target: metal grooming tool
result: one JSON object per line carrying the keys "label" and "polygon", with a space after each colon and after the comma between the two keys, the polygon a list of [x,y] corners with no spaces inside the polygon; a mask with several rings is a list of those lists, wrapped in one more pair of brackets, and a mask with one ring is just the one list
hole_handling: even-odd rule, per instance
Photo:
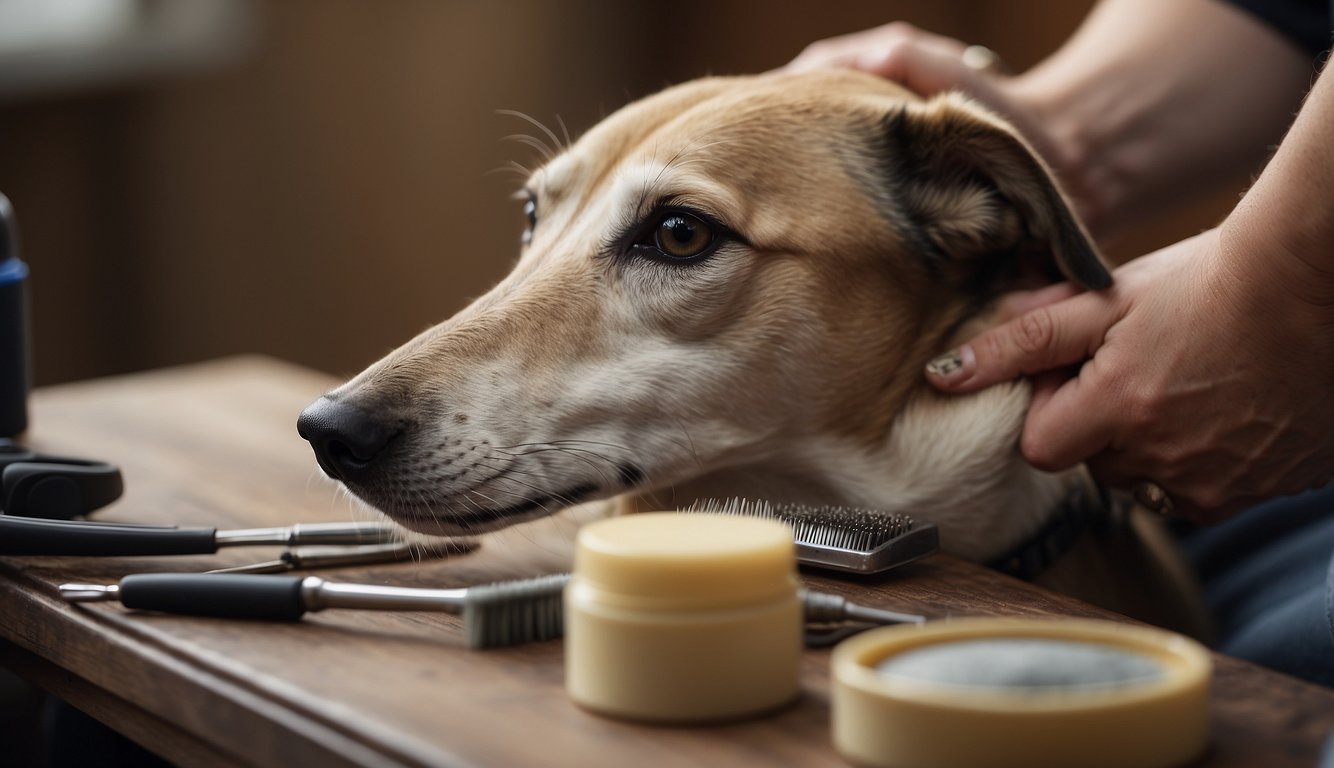
{"label": "metal grooming tool", "polygon": [[[863,605],[850,601],[839,595],[802,589],[801,596],[806,624],[805,641],[808,647],[823,647],[833,645],[851,635],[876,626],[899,624],[924,624],[927,618],[921,615],[902,613]],[[823,627],[809,625],[828,625]]]}
{"label": "metal grooming tool", "polygon": [[325,523],[299,524],[286,527],[222,530],[211,528],[82,521],[51,520],[0,515],[0,555],[114,556],[212,554],[225,547],[246,546],[359,545],[396,543],[399,529],[384,523]]}
{"label": "metal grooming tool", "polygon": [[333,608],[398,611],[439,611],[463,616],[469,648],[493,648],[557,638],[563,634],[563,588],[570,578],[568,573],[455,589],[427,589],[330,582],[317,577],[233,574],[156,573],[128,575],[115,585],[65,584],[59,587],[60,596],[70,602],[116,601],[130,608],[212,617],[290,621],[299,620],[305,613]]}
{"label": "metal grooming tool", "polygon": [[802,564],[850,573],[877,574],[939,552],[939,532],[934,524],[919,522],[907,515],[860,508],[827,505],[777,504],[765,501],[733,498],[699,500],[683,511],[747,516],[774,519],[788,524],[793,530],[798,559]]}
{"label": "metal grooming tool", "polygon": [[407,560],[464,554],[477,548],[476,542],[470,541],[448,542],[440,551],[427,551],[406,542],[352,546],[302,546],[285,551],[276,559],[250,564],[214,569],[206,573],[239,573],[262,574],[281,573],[293,570],[387,563]]}

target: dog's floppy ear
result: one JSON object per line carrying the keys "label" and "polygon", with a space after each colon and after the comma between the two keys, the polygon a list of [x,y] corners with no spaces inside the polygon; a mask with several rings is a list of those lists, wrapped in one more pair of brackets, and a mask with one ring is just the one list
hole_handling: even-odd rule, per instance
{"label": "dog's floppy ear", "polygon": [[907,219],[909,233],[928,254],[954,261],[961,257],[1012,254],[1020,259],[1019,268],[1051,273],[1053,266],[1067,278],[1090,290],[1110,286],[1111,276],[1099,258],[1090,239],[1040,159],[1008,126],[957,94],[947,94],[923,103],[900,105],[891,110],[884,122],[889,181],[894,204]]}

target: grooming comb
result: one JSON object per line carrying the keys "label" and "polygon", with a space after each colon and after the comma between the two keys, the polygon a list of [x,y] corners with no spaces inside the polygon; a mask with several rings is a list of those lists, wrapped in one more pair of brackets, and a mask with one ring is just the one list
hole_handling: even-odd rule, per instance
{"label": "grooming comb", "polygon": [[828,505],[778,504],[765,501],[732,498],[699,500],[685,511],[748,516],[775,519],[792,528],[797,549],[797,559],[805,565],[858,574],[876,574],[914,561],[939,551],[939,534],[935,524],[919,522],[907,515],[860,508]]}
{"label": "grooming comb", "polygon": [[493,648],[557,638],[563,634],[563,588],[569,579],[568,573],[455,589],[409,588],[332,582],[316,577],[235,574],[155,573],[128,575],[115,585],[65,584],[59,587],[60,596],[70,602],[119,601],[129,608],[202,616],[283,621],[298,621],[305,613],[332,608],[397,611],[436,611],[463,615],[469,648]]}

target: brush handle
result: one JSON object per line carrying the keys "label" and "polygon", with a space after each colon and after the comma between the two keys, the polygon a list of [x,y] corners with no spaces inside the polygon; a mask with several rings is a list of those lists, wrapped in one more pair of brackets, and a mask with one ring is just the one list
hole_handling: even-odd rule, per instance
{"label": "brush handle", "polygon": [[467,589],[432,589],[329,582],[314,576],[293,576],[244,573],[157,573],[129,575],[119,582],[119,599],[126,607],[203,616],[280,620],[298,620],[304,613],[333,608],[391,611],[414,610],[461,613],[467,601]]}
{"label": "brush handle", "polygon": [[284,621],[298,621],[307,610],[302,586],[308,577],[237,574],[154,573],[128,575],[119,582],[119,594],[122,604],[130,608],[203,616]]}
{"label": "brush handle", "polygon": [[81,521],[64,521],[0,515],[0,555],[120,556],[145,555],[210,554],[217,552],[216,528],[190,528]]}

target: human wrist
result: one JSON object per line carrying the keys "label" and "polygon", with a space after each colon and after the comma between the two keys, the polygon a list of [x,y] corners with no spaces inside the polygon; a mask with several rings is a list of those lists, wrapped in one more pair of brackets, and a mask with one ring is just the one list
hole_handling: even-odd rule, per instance
{"label": "human wrist", "polygon": [[1251,268],[1258,277],[1280,280],[1296,296],[1325,309],[1327,314],[1334,312],[1334,215],[1330,214],[1329,201],[1334,195],[1334,103],[1334,82],[1327,73],[1319,78],[1287,136],[1262,174],[1221,226],[1229,249],[1240,266]]}
{"label": "human wrist", "polygon": [[1293,230],[1267,202],[1249,194],[1218,228],[1220,266],[1260,302],[1283,304],[1297,300],[1300,304],[1313,309],[1327,321],[1334,321],[1334,262],[1329,261],[1327,248],[1301,237],[1293,237]]}
{"label": "human wrist", "polygon": [[1085,225],[1097,239],[1106,234],[1106,222],[1112,217],[1118,174],[1111,162],[1110,141],[1106,126],[1086,118],[1091,110],[1079,89],[1043,76],[1040,70],[1008,79],[1000,87],[1007,100],[1014,104],[1014,121],[1054,172],[1062,189],[1072,200]]}

